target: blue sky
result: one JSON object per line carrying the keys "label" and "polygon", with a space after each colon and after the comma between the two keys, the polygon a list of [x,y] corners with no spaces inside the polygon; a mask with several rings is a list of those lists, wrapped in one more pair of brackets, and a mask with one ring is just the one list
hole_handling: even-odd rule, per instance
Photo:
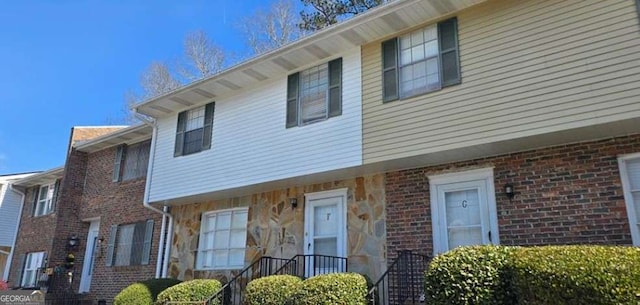
{"label": "blue sky", "polygon": [[236,27],[240,19],[257,8],[268,6],[268,1],[253,0],[173,1],[26,1],[4,1],[0,13],[0,174],[44,170],[63,165],[71,126],[105,125],[109,120],[121,115],[126,90],[137,87],[140,74],[153,60],[176,60],[182,54],[182,42],[186,33],[201,29],[205,31],[225,50],[239,54],[247,54],[246,47]]}

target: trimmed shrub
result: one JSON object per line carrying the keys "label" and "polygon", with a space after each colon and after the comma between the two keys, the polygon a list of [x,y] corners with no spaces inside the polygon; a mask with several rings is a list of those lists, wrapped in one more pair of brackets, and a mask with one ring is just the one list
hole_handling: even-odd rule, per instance
{"label": "trimmed shrub", "polygon": [[128,286],[115,296],[113,304],[116,305],[153,305],[159,293],[167,288],[182,282],[180,280],[169,278],[163,278],[161,279],[151,279],[133,284]]}
{"label": "trimmed shrub", "polygon": [[292,297],[301,289],[303,282],[299,277],[288,275],[274,275],[253,280],[246,286],[246,305],[277,305],[290,304]]}
{"label": "trimmed shrub", "polygon": [[577,305],[622,304],[640,304],[640,248],[608,246],[550,246],[548,247],[521,248],[514,252],[514,282],[521,304],[572,304]]}
{"label": "trimmed shrub", "polygon": [[[211,297],[221,289],[222,285],[218,280],[212,279],[196,279],[194,280],[186,281],[171,287],[161,292],[158,296],[156,303],[158,305],[162,305],[166,302],[172,301],[177,302],[196,302],[205,301],[210,297]],[[218,304],[215,300],[212,304]]]}
{"label": "trimmed shrub", "polygon": [[528,304],[532,305],[553,304],[599,305],[610,304],[640,304],[640,248],[612,246],[571,246],[517,247],[476,246],[472,247],[459,248],[434,258],[425,274],[426,302],[430,304],[446,304],[450,305],[475,304]]}
{"label": "trimmed shrub", "polygon": [[336,304],[343,305],[366,305],[367,284],[366,280],[362,275],[354,273],[334,273],[315,276],[304,281],[302,286],[299,291],[294,297],[294,303],[297,305],[332,305]]}
{"label": "trimmed shrub", "polygon": [[425,274],[425,295],[427,304],[457,304],[464,305],[473,304],[477,305],[488,304],[496,304],[503,305],[514,304],[508,277],[504,274],[509,268],[510,253],[516,248],[490,246],[476,246],[472,247],[457,248],[434,258]]}

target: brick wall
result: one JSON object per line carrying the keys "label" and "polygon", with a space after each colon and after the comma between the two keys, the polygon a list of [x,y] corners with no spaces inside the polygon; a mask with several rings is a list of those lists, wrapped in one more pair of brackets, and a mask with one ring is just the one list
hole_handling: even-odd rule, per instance
{"label": "brick wall", "polygon": [[[386,173],[386,196],[388,255],[395,258],[397,250],[409,249],[432,255],[432,230],[429,187],[427,176],[476,168],[493,167],[500,241],[504,245],[591,244],[632,244],[618,167],[617,157],[622,154],[640,152],[640,134],[597,141],[566,145],[442,165]],[[508,183],[514,184],[516,195],[511,202],[503,193],[503,186]]]}
{"label": "brick wall", "polygon": [[[134,282],[155,277],[155,272],[162,216],[157,213],[143,207],[143,200],[145,184],[145,178],[119,182],[112,182],[112,173],[116,151],[115,147],[103,150],[88,155],[87,162],[86,180],[83,184],[84,188],[80,201],[82,207],[79,211],[80,219],[100,218],[99,238],[104,238],[104,242],[95,261],[91,287],[91,293],[95,300],[106,299],[109,305],[114,296],[123,288]],[[106,260],[107,242],[109,238],[109,230],[112,225],[128,224],[147,220],[154,219],[154,226],[150,260],[149,265],[129,266],[106,266]],[[86,228],[81,235],[86,239],[88,223]],[[84,248],[80,253],[84,256]]]}
{"label": "brick wall", "polygon": [[19,281],[21,277],[20,271],[22,270],[20,256],[32,252],[42,252],[51,253],[57,217],[57,206],[53,213],[37,217],[33,217],[33,204],[38,193],[39,187],[33,187],[25,190],[25,201],[23,205],[21,219],[19,225],[18,237],[16,241],[16,246],[12,260],[8,281],[9,287],[16,287],[20,285]]}

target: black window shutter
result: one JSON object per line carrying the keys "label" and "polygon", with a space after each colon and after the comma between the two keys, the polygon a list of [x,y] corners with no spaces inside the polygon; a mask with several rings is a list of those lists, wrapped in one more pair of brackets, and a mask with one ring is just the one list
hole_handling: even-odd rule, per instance
{"label": "black window shutter", "polygon": [[123,161],[124,153],[124,145],[121,145],[117,147],[114,164],[112,176],[112,182],[116,182],[120,181],[120,176],[122,166],[121,165]]}
{"label": "black window shutter", "polygon": [[439,23],[438,24],[438,33],[440,53],[441,73],[441,79],[442,87],[445,87],[461,83],[459,59],[458,37],[457,32],[457,18],[452,18]]}
{"label": "black window shutter", "polygon": [[299,72],[288,76],[287,89],[287,96],[286,119],[286,128],[294,127],[298,125],[298,102],[299,80]]}
{"label": "black window shutter", "polygon": [[106,261],[106,266],[113,266],[115,245],[117,234],[118,225],[111,225],[110,229],[110,233],[107,246]]}
{"label": "black window shutter", "polygon": [[20,254],[18,258],[18,263],[17,267],[14,272],[12,280],[13,280],[13,287],[20,287],[22,286],[22,282],[23,272],[26,260],[26,255],[24,254]]}
{"label": "black window shutter", "polygon": [[202,150],[210,149],[212,140],[212,129],[214,117],[215,106],[215,102],[211,102],[205,106],[205,117],[203,133],[202,144]]}
{"label": "black window shutter", "polygon": [[30,214],[34,217],[37,210],[37,205],[40,193],[40,185],[37,185],[33,187],[34,195],[34,199],[32,205],[31,204],[32,209]]}
{"label": "black window shutter", "polygon": [[393,38],[382,43],[382,58],[383,98],[383,102],[388,102],[396,100],[399,98],[398,62],[398,42],[397,38]]}
{"label": "black window shutter", "polygon": [[341,88],[342,82],[342,58],[338,58],[329,62],[329,103],[328,116],[331,117],[338,116],[342,114],[342,92]]}
{"label": "black window shutter", "polygon": [[145,264],[145,265],[150,263],[151,245],[152,244],[153,232],[154,221],[152,220],[147,220],[145,230],[143,246],[142,251],[142,255],[141,264]]}
{"label": "black window shutter", "polygon": [[183,155],[184,143],[185,130],[186,128],[187,111],[179,112],[177,124],[176,138],[175,145],[174,156],[179,156]]}
{"label": "black window shutter", "polygon": [[[52,200],[52,207],[51,211],[55,211],[59,195],[59,191],[61,183],[61,179],[57,179],[54,184],[54,192]],[[46,253],[45,254],[46,256]]]}

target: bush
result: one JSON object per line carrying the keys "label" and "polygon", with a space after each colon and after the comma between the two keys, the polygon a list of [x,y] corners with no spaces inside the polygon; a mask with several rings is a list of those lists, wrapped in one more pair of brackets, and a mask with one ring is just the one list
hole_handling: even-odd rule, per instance
{"label": "bush", "polygon": [[486,304],[513,304],[508,278],[504,273],[509,269],[509,257],[514,248],[490,246],[475,246],[473,247],[458,248],[438,256],[433,259],[425,275],[425,295],[427,304],[473,304],[477,305]]}
{"label": "bush", "polygon": [[3,291],[8,290],[8,286],[7,282],[3,281],[0,280],[0,291]]}
{"label": "bush", "polygon": [[517,247],[475,246],[471,247],[459,248],[434,258],[429,269],[425,274],[425,283],[427,303],[456,305],[461,304],[574,304],[578,305],[595,304],[640,304],[640,249],[629,247],[601,246],[552,246],[525,248]]}
{"label": "bush", "polygon": [[113,304],[116,305],[153,305],[159,293],[167,288],[180,283],[180,280],[169,278],[164,278],[162,279],[151,279],[133,284],[127,287],[115,296]]}
{"label": "bush", "polygon": [[290,304],[293,295],[297,293],[302,286],[302,280],[296,276],[286,275],[276,275],[255,279],[249,283],[246,288],[246,305],[275,305]]}
{"label": "bush", "polygon": [[640,248],[607,246],[549,246],[551,247],[522,248],[514,253],[514,283],[522,304],[570,304],[581,305],[594,304],[640,304]]}
{"label": "bush", "polygon": [[294,296],[296,305],[331,305],[335,304],[344,305],[366,305],[367,284],[366,280],[362,275],[353,273],[334,273],[315,276],[305,280],[298,293]]}
{"label": "bush", "polygon": [[[222,285],[218,280],[212,279],[196,279],[194,280],[186,281],[171,287],[165,290],[159,294],[156,303],[158,305],[162,305],[166,302],[170,301],[179,302],[197,302],[204,301],[211,297],[221,289]],[[212,304],[218,304],[215,300]]]}

